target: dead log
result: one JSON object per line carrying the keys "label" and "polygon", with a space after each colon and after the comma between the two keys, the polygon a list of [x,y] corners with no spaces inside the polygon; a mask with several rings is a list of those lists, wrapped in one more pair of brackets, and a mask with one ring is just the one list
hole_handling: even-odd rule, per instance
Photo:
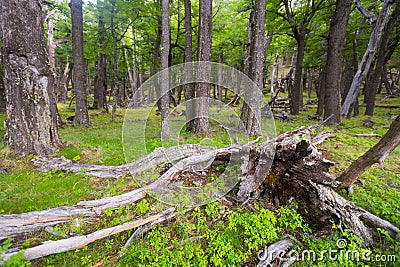
{"label": "dead log", "polygon": [[211,147],[188,144],[182,145],[169,148],[162,148],[164,147],[157,148],[150,154],[134,162],[117,166],[104,166],[80,164],[64,157],[49,158],[43,157],[39,157],[32,159],[33,164],[39,171],[48,172],[52,170],[70,171],[76,173],[80,173],[101,178],[119,178],[123,176],[131,176],[129,175],[147,171],[156,166],[166,162],[172,162],[195,155],[198,155],[214,149]]}
{"label": "dead log", "polygon": [[[399,230],[396,226],[369,213],[343,198],[333,190],[342,184],[328,172],[333,163],[323,158],[314,145],[333,135],[322,133],[312,137],[311,130],[319,127],[304,127],[285,133],[270,141],[259,143],[254,142],[244,145],[236,144],[210,151],[206,149],[199,151],[195,145],[187,146],[187,152],[183,151],[178,148],[169,148],[174,156],[166,158],[176,162],[155,181],[144,187],[122,195],[88,201],[82,201],[73,206],[56,208],[47,210],[14,215],[0,215],[0,239],[15,235],[39,230],[45,227],[68,221],[75,216],[97,216],[107,209],[130,204],[142,198],[149,192],[156,191],[166,193],[178,191],[177,182],[183,173],[202,171],[207,173],[216,158],[220,161],[228,161],[234,152],[240,156],[239,166],[241,173],[241,180],[238,192],[239,197],[244,201],[250,197],[259,194],[274,201],[278,205],[294,198],[309,210],[317,208],[325,212],[325,215],[331,216],[348,227],[368,244],[373,244],[372,234],[363,222],[385,229],[393,236],[397,234]],[[55,164],[50,160],[41,160],[46,164],[43,169],[48,170],[59,168],[63,170],[82,172],[81,164],[78,169],[77,163]],[[93,166],[89,168],[91,175],[98,174],[102,177],[111,177],[115,168],[119,170],[123,167],[100,167]],[[136,166],[142,170],[149,168],[148,157],[145,161],[123,165],[127,172],[132,166]],[[154,162],[164,163],[165,153],[156,152],[150,154]],[[158,217],[145,223],[150,223],[162,218]]]}
{"label": "dead log", "polygon": [[[216,156],[221,156],[230,154],[234,151],[240,150],[238,146],[230,146],[211,151],[209,147],[205,147],[193,145],[184,145],[182,150],[182,146],[165,149],[159,149],[143,159],[133,163],[115,167],[111,166],[94,166],[84,165],[67,160],[68,161],[61,160],[60,158],[52,159],[39,158],[35,163],[42,162],[41,170],[48,171],[55,169],[72,171],[73,172],[82,172],[83,166],[89,166],[87,174],[103,177],[111,177],[122,170],[124,173],[134,166],[138,166],[139,170],[143,171],[155,166],[156,163],[160,164],[168,160],[173,161],[181,159],[155,181],[148,185],[130,192],[119,195],[96,200],[82,201],[72,206],[64,206],[41,211],[36,211],[19,214],[0,214],[0,240],[23,234],[42,230],[45,227],[67,222],[76,217],[87,217],[100,216],[105,210],[119,207],[129,205],[145,197],[147,193],[154,191],[167,193],[178,188],[174,187],[170,188],[168,186],[179,174],[203,163],[211,160]],[[182,158],[189,155],[190,152],[192,157]]]}
{"label": "dead log", "polygon": [[[96,241],[110,236],[125,231],[141,226],[174,214],[175,208],[170,208],[162,212],[148,217],[144,219],[140,219],[120,225],[104,229],[85,235],[81,236],[77,236],[65,239],[54,241],[47,241],[40,245],[35,247],[29,248],[23,251],[24,259],[27,260],[31,260],[43,257],[68,251],[73,250],[79,249],[87,245]],[[11,256],[16,255],[19,251],[15,251],[10,253],[0,254],[0,265],[9,260]]]}

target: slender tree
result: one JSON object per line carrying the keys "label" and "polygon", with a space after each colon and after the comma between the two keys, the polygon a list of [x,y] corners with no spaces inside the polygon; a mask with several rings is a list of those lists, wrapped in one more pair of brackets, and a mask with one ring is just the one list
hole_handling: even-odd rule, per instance
{"label": "slender tree", "polygon": [[[264,44],[265,46],[265,27],[266,5],[266,0],[256,0],[254,8],[254,24],[252,28],[250,48],[249,69],[249,76],[261,91],[263,84],[263,75],[265,55]],[[248,134],[253,135],[261,133],[260,123],[261,107],[261,99],[256,98],[254,92],[244,92],[249,94],[245,98],[242,109],[241,117]],[[251,100],[253,108],[251,109],[249,105]]]}
{"label": "slender tree", "polygon": [[1,2],[0,15],[0,37],[2,41],[2,64],[4,68],[4,82],[7,99],[6,111],[7,115],[5,122],[6,133],[4,138],[6,143],[14,148],[16,152],[23,155],[32,154],[42,155],[51,153],[61,145],[57,129],[57,119],[56,104],[54,92],[54,78],[50,70],[44,37],[43,18],[39,1],[23,0],[6,0]]}
{"label": "slender tree", "polygon": [[111,19],[110,26],[111,34],[113,41],[113,57],[112,64],[113,74],[111,83],[111,87],[113,98],[112,112],[111,117],[111,121],[114,121],[117,107],[121,105],[121,96],[118,84],[118,68],[117,47],[117,40],[115,22],[115,10],[116,0],[111,0]]}
{"label": "slender tree", "polygon": [[83,124],[88,125],[90,122],[88,113],[87,94],[85,86],[85,61],[84,57],[83,40],[83,21],[82,4],[82,0],[71,0],[69,4],[71,10],[72,24],[72,45],[73,61],[74,65],[73,70],[73,84],[76,96],[76,107],[75,112],[74,123],[79,124]]}
{"label": "slender tree", "polygon": [[324,110],[325,118],[334,115],[326,122],[329,124],[339,124],[341,120],[340,113],[340,78],[342,66],[342,57],[345,44],[346,34],[346,27],[350,13],[352,4],[352,0],[337,0],[335,11],[331,20],[328,39],[327,58],[324,73],[329,74],[329,78],[324,79],[325,84],[323,87],[325,91]]}
{"label": "slender tree", "polygon": [[[185,13],[184,17],[185,21],[185,62],[188,63],[192,62],[193,58],[192,49],[192,27],[191,0],[184,0],[184,9]],[[186,105],[186,125],[188,131],[193,131],[194,127],[193,120],[195,112],[195,106],[192,100]],[[195,91],[193,83],[188,83],[184,88],[185,100],[188,101],[195,97]],[[192,72],[190,68],[187,72],[188,76],[188,80],[192,80]]]}
{"label": "slender tree", "polygon": [[[170,138],[170,127],[168,119],[169,107],[169,73],[163,70],[161,79],[160,105],[161,120],[162,132],[162,137],[166,138]],[[170,50],[170,38],[169,15],[169,0],[161,0],[162,16],[162,43],[161,62],[161,66],[162,70],[167,69],[168,65]]]}
{"label": "slender tree", "polygon": [[[212,53],[212,0],[199,0],[199,22],[198,45],[198,49],[199,53],[198,58],[199,61],[211,61]],[[195,134],[208,134],[210,130],[209,118],[209,101],[211,85],[208,83],[197,83],[195,87],[196,97],[200,99],[196,103]],[[210,76],[210,70],[205,64],[198,69],[202,76],[206,78]]]}
{"label": "slender tree", "polygon": [[107,79],[107,56],[104,51],[107,45],[106,40],[106,32],[104,20],[104,2],[100,0],[97,0],[98,22],[98,47],[99,53],[98,51],[97,61],[95,64],[96,75],[94,81],[94,98],[93,107],[98,109],[104,107],[108,112],[108,107],[106,103]]}

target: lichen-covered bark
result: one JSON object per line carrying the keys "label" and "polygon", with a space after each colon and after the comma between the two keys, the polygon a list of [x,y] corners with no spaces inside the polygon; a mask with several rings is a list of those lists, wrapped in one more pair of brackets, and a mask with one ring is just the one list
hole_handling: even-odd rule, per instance
{"label": "lichen-covered bark", "polygon": [[20,0],[8,0],[3,2],[0,11],[0,36],[3,42],[2,51],[2,60],[4,68],[4,82],[6,93],[7,105],[6,109],[7,115],[5,123],[6,133],[4,142],[14,148],[16,152],[23,155],[32,154],[48,154],[53,152],[61,143],[59,139],[56,120],[57,116],[54,88],[54,78],[50,71],[45,44],[41,8],[38,1]]}

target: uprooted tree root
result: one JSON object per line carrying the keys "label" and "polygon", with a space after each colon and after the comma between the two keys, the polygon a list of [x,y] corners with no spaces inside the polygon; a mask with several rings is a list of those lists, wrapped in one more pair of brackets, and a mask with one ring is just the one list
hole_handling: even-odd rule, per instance
{"label": "uprooted tree root", "polygon": [[[144,172],[160,165],[164,166],[165,170],[158,179],[146,186],[121,195],[94,200],[80,202],[75,205],[19,214],[0,215],[0,240],[42,230],[45,227],[68,222],[75,217],[100,217],[105,210],[131,204],[145,197],[147,192],[178,182],[182,182],[182,174],[193,173],[193,166],[203,166],[201,173],[209,174],[213,164],[202,164],[216,158],[219,165],[223,165],[225,161],[229,161],[229,155],[241,151],[248,155],[242,162],[240,182],[237,192],[237,198],[243,203],[253,196],[258,195],[278,204],[284,204],[295,198],[303,210],[320,210],[321,217],[332,217],[342,225],[345,225],[368,245],[373,245],[374,228],[378,227],[387,231],[391,236],[395,237],[399,231],[397,227],[359,207],[337,194],[334,190],[341,184],[328,172],[333,163],[324,159],[315,146],[333,135],[329,133],[320,133],[315,136],[311,135],[312,127],[303,127],[296,130],[287,132],[272,140],[261,143],[253,142],[243,145],[230,145],[210,152],[209,148],[195,145],[185,145],[166,149],[162,148],[157,149],[146,157],[133,163],[117,166],[99,166],[83,165],[64,158],[39,158],[33,159],[34,164],[40,171],[61,170],[78,172],[103,178],[111,177],[116,178],[134,173]],[[25,259],[30,260],[49,255],[73,250],[114,234],[141,226],[155,225],[173,217],[177,214],[174,207],[153,215],[120,225],[104,229],[85,235],[72,237],[55,241],[46,241],[41,245],[23,250]],[[1,256],[0,264],[6,261],[20,250],[14,248]],[[266,175],[261,176],[263,168],[268,168],[268,157],[273,162]],[[175,164],[164,164],[167,160]],[[317,221],[321,218],[309,218]]]}

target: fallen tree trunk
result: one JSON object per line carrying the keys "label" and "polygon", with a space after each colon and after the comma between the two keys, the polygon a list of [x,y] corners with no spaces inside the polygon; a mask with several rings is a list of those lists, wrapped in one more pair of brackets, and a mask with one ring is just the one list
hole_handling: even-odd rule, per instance
{"label": "fallen tree trunk", "polygon": [[[340,196],[334,191],[342,184],[328,172],[333,163],[323,158],[315,146],[327,138],[332,137],[330,133],[320,133],[313,137],[310,132],[314,127],[303,127],[294,131],[287,132],[270,141],[259,143],[253,142],[243,145],[232,145],[210,151],[206,148],[199,148],[193,145],[184,147],[188,150],[183,151],[178,148],[169,148],[173,153],[167,159],[175,163],[155,181],[144,187],[121,195],[96,200],[82,201],[73,206],[68,206],[41,211],[9,215],[0,215],[0,239],[39,230],[45,226],[49,226],[68,221],[72,218],[78,216],[97,216],[107,209],[128,205],[144,197],[149,192],[176,188],[185,173],[208,172],[216,161],[229,161],[232,154],[242,152],[243,160],[240,164],[241,180],[237,194],[243,202],[256,195],[261,195],[277,205],[285,204],[290,199],[296,199],[305,210],[313,210],[317,208],[327,215],[336,219],[340,224],[344,224],[367,244],[373,244],[372,234],[369,228],[365,225],[364,221],[373,226],[382,228],[388,231],[390,235],[394,236],[400,231],[396,226],[371,214]],[[146,170],[155,166],[152,162],[165,163],[166,154],[155,151],[145,159],[118,167],[87,167],[88,174],[104,177],[113,177],[114,169],[128,171],[134,166]],[[57,159],[42,159],[36,160],[35,164],[43,163],[42,169],[48,171],[54,169],[82,172],[82,166],[77,163],[57,164]],[[96,239],[105,237],[104,233],[111,233],[97,231],[96,235],[90,236]],[[160,216],[152,220],[145,222],[150,224],[163,221]],[[139,223],[128,226],[132,228],[143,224]],[[273,160],[271,166],[267,165],[269,158]],[[79,245],[80,239],[71,239]],[[149,163],[149,156],[154,160]]]}
{"label": "fallen tree trunk", "polygon": [[[25,260],[30,260],[39,258],[50,255],[69,251],[79,249],[100,239],[102,239],[121,232],[125,231],[153,222],[157,220],[162,220],[163,218],[171,216],[171,214],[174,214],[175,208],[170,208],[158,214],[153,215],[148,217],[144,219],[140,219],[120,225],[100,230],[87,235],[77,236],[65,239],[54,241],[46,241],[41,245],[34,247],[26,249],[23,253]],[[7,261],[14,255],[20,251],[15,251],[13,252],[7,253],[0,255],[2,259],[0,257],[0,265]]]}

